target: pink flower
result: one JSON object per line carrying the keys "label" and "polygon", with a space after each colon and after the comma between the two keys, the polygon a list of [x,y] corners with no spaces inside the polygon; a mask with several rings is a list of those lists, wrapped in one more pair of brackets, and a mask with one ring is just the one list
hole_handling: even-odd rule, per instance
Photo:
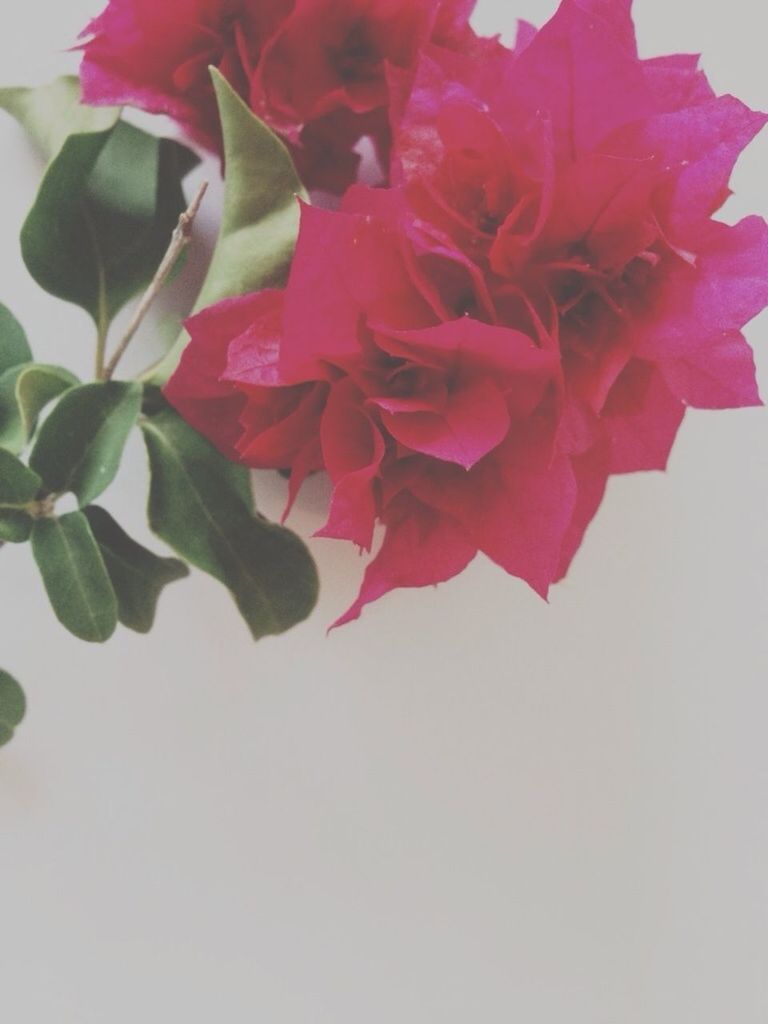
{"label": "pink flower", "polygon": [[627,4],[624,0],[567,0],[539,34],[524,26],[514,52],[487,47],[482,58],[428,46],[409,82],[390,75],[394,189],[351,189],[336,214],[305,207],[291,278],[285,291],[235,299],[206,311],[190,321],[191,342],[166,394],[183,415],[232,457],[256,467],[281,466],[292,469],[290,502],[308,473],[325,468],[335,487],[323,534],[371,548],[377,521],[385,527],[383,543],[367,570],[359,598],[341,622],[392,588],[438,583],[460,572],[479,550],[542,594],[565,572],[601,502],[609,473],[664,468],[686,407],[722,408],[759,403],[752,357],[741,330],[768,302],[768,227],[757,217],[730,227],[711,218],[726,197],[733,162],[766,120],[730,97],[717,98],[689,56],[640,61]]}
{"label": "pink flower", "polygon": [[431,52],[423,55],[409,99],[398,112],[393,177],[405,190],[414,215],[430,221],[482,270],[498,320],[529,332],[540,322],[559,348],[566,392],[565,439],[574,420],[590,423],[589,442],[577,466],[581,499],[573,527],[577,540],[597,509],[608,472],[664,469],[686,407],[721,408],[759,404],[752,354],[740,331],[768,303],[768,232],[761,218],[748,218],[732,228],[711,218],[729,194],[728,182],[735,160],[767,120],[730,96],[716,98],[693,57],[679,56],[643,61],[637,57],[629,3],[618,0],[565,0],[552,20],[535,36],[527,29],[515,52],[483,64]]}
{"label": "pink flower", "polygon": [[81,77],[85,101],[94,104],[127,104],[175,118],[194,139],[211,149],[220,148],[220,128],[208,67],[214,64],[252,108],[284,137],[293,150],[306,184],[340,192],[355,179],[359,159],[353,149],[362,136],[372,136],[386,167],[389,142],[387,73],[411,75],[419,49],[431,40],[437,47],[467,48],[479,45],[467,22],[475,0],[191,0],[111,0],[106,9],[84,31]]}
{"label": "pink flower", "polygon": [[[181,413],[231,457],[257,467],[291,467],[291,501],[307,473],[324,467],[334,484],[330,513],[321,536],[346,538],[370,550],[377,519],[388,527],[384,548],[369,568],[361,597],[349,615],[392,586],[418,586],[452,577],[481,549],[544,593],[556,569],[576,492],[569,458],[555,449],[560,373],[556,353],[518,330],[466,316],[456,319],[450,304],[458,301],[481,302],[484,285],[475,268],[459,254],[415,229],[401,193],[355,188],[348,194],[341,213],[304,207],[299,242],[288,288],[221,302],[188,323],[192,339],[165,393]],[[414,556],[413,538],[435,557]]]}

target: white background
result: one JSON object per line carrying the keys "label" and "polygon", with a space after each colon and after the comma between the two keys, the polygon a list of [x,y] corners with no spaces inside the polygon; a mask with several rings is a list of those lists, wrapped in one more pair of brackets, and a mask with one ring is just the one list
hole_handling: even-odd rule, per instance
{"label": "white background", "polygon": [[[149,639],[122,631],[103,649],[72,640],[53,620],[27,550],[3,548],[0,663],[20,677],[30,695],[29,719],[0,758],[0,1007],[8,1024],[480,1024],[764,1024],[768,1019],[768,646],[768,412],[691,413],[667,473],[616,480],[569,578],[546,606],[521,584],[483,562],[438,591],[399,592],[367,610],[362,621],[325,638],[325,628],[351,601],[363,567],[352,550],[329,541],[313,542],[325,589],[314,619],[286,637],[252,645],[224,590],[200,575],[168,590]],[[753,0],[704,5],[697,0],[637,0],[636,14],[643,53],[701,50],[716,87],[766,108],[765,25]],[[43,295],[29,280],[18,256],[17,232],[34,191],[39,168],[14,123],[0,119],[0,296],[25,323],[38,355],[88,370],[92,332],[86,316]],[[62,50],[94,10],[89,0],[26,0],[1,17],[0,73],[4,82],[40,82],[75,65]],[[740,163],[729,217],[767,209],[765,139]],[[143,452],[137,446],[107,501],[140,537],[146,479]],[[511,11],[539,23],[551,13],[550,2],[485,0],[478,22],[482,28],[512,27]],[[304,495],[292,525],[306,536],[321,524],[324,486],[315,480]],[[272,515],[282,503],[283,482],[267,475],[258,482],[262,507]],[[764,388],[768,381],[765,317],[752,326]],[[194,283],[196,261],[170,301],[180,306]],[[133,365],[147,362],[158,343],[148,330]],[[210,232],[216,220],[215,192],[201,226]]]}

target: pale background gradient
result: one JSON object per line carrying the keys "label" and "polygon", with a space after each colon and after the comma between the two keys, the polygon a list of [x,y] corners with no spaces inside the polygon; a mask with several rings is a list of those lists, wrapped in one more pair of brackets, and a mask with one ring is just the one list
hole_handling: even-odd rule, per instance
{"label": "pale background gradient", "polygon": [[[567,582],[556,589],[549,605],[484,561],[438,591],[398,592],[367,611],[361,622],[325,638],[325,626],[350,603],[363,567],[349,546],[313,541],[325,589],[314,619],[286,637],[252,645],[224,590],[201,575],[168,590],[149,639],[121,631],[106,648],[92,648],[71,638],[53,621],[27,550],[0,551],[2,608],[0,664],[17,674],[30,695],[30,718],[0,758],[0,1014],[11,1024],[755,1024],[768,1022],[768,412],[748,411],[689,415],[667,473],[616,480]],[[756,1],[637,0],[636,13],[643,53],[701,50],[716,87],[766,108],[765,17]],[[24,321],[38,355],[88,370],[91,330],[85,315],[40,293],[18,258],[17,232],[34,192],[38,167],[15,124],[0,119],[0,296]],[[75,65],[63,49],[100,0],[26,0],[1,15],[0,73],[4,82],[40,82]],[[768,139],[742,159],[728,216],[767,210]],[[106,503],[142,538],[145,457],[137,444]],[[480,0],[478,25],[489,30],[519,15],[540,23],[553,11],[551,2]],[[325,487],[315,480],[302,497],[292,525],[307,536],[320,525]],[[273,515],[283,502],[283,481],[267,475],[258,482],[262,508]],[[768,318],[749,331],[768,391]],[[195,260],[169,301],[182,304],[196,273]],[[133,366],[148,362],[156,343],[147,330]],[[218,199],[215,190],[201,225],[210,235]]]}

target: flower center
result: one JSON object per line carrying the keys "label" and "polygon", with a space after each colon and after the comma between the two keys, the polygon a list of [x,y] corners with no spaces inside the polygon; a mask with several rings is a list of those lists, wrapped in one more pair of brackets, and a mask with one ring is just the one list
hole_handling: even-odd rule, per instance
{"label": "flower center", "polygon": [[331,51],[331,62],[340,79],[346,83],[363,82],[377,79],[381,73],[381,57],[364,20],[358,20],[352,25],[342,45]]}

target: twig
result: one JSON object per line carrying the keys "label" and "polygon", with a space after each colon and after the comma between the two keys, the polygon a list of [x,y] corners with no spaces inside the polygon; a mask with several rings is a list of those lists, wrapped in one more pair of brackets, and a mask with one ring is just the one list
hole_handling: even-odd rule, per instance
{"label": "twig", "polygon": [[101,375],[101,380],[110,380],[154,301],[162,289],[181,254],[190,243],[193,224],[200,207],[208,186],[208,182],[203,182],[194,198],[185,212],[181,214],[177,226],[174,231],[167,251],[151,283],[140,301],[123,337]]}

